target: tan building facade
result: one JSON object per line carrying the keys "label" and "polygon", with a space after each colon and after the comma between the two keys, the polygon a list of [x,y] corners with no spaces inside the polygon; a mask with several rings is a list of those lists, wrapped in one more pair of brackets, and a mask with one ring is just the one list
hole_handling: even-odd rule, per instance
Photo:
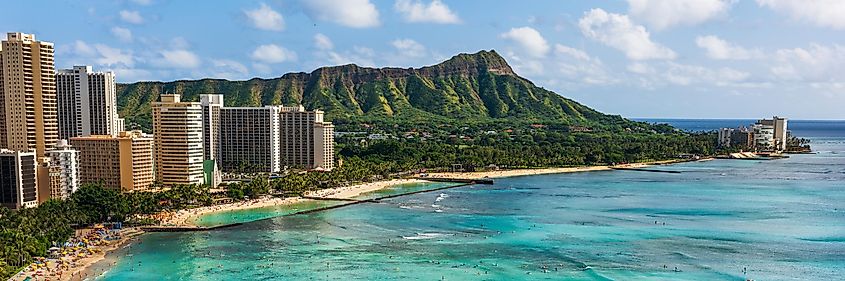
{"label": "tan building facade", "polygon": [[156,162],[156,179],[164,185],[187,184],[204,184],[203,163],[203,138],[202,109],[199,102],[182,102],[179,94],[163,94],[158,102],[152,102],[153,120],[153,128]]}
{"label": "tan building facade", "polygon": [[282,107],[280,115],[280,144],[282,164],[289,168],[330,170],[334,168],[333,159],[334,152],[333,125],[329,122],[324,122],[324,112],[320,110],[306,111],[301,105],[296,107]]}
{"label": "tan building facade", "polygon": [[33,34],[15,33],[8,33],[6,38],[0,46],[0,87],[2,91],[0,98],[0,142],[0,148],[5,148],[17,151],[34,151],[39,159],[44,156],[46,151],[51,149],[58,139],[57,108],[53,43],[37,41]]}
{"label": "tan building facade", "polygon": [[109,188],[118,188],[124,192],[143,190],[149,188],[155,181],[153,150],[153,138],[144,135],[140,131],[120,132],[118,136],[104,135],[96,135],[71,138],[71,145],[79,151],[79,184],[95,184],[100,183]]}

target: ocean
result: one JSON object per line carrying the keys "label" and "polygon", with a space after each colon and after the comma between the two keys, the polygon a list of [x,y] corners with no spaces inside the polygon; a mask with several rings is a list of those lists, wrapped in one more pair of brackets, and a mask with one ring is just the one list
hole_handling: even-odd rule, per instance
{"label": "ocean", "polygon": [[[308,205],[213,215],[202,219],[206,225],[266,218],[227,229],[194,233],[156,233],[143,235],[140,242],[119,252],[116,264],[97,280],[747,280],[842,280],[845,270],[845,121],[789,121],[794,134],[812,139],[811,145],[820,153],[769,161],[719,160],[685,163],[660,168],[681,171],[677,174],[624,171],[603,171],[517,177],[498,179],[494,185],[477,185],[394,198],[381,203],[368,203],[300,216],[277,217]],[[666,120],[682,129],[701,131],[750,123],[744,120],[732,125],[730,120]],[[380,193],[393,193],[431,187],[418,185],[397,187]]]}

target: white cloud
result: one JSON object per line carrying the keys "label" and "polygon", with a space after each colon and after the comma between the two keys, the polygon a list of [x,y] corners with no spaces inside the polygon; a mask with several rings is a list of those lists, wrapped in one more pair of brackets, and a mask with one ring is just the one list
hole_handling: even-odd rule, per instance
{"label": "white cloud", "polygon": [[87,57],[95,56],[97,54],[95,48],[94,48],[85,42],[80,40],[76,40],[78,41],[75,41],[73,47],[72,46],[73,52],[77,55]]}
{"label": "white cloud", "polygon": [[264,3],[261,3],[261,5],[258,9],[244,11],[244,13],[250,21],[254,27],[259,29],[273,31],[282,31],[285,27],[284,19],[281,14],[280,14]]}
{"label": "white cloud", "polygon": [[117,48],[113,48],[106,45],[101,44],[97,44],[93,46],[96,51],[98,57],[94,60],[97,64],[106,66],[123,65],[130,67],[134,65],[135,59],[133,56],[131,51],[125,51]]}
{"label": "white cloud", "polygon": [[119,13],[121,20],[128,23],[135,24],[141,24],[144,22],[144,18],[142,17],[138,11],[134,11],[122,10]]}
{"label": "white cloud", "polygon": [[411,39],[398,39],[391,42],[391,45],[396,48],[400,55],[404,57],[415,58],[421,57],[425,56],[426,48],[419,43]]}
{"label": "white cloud", "polygon": [[554,68],[558,71],[552,74],[557,77],[563,77],[567,79],[569,84],[587,84],[594,85],[598,84],[605,85],[618,83],[620,80],[610,75],[608,70],[599,58],[592,57],[584,51],[579,49],[560,44],[555,44],[555,51],[556,57],[552,60],[555,64]]}
{"label": "white cloud", "polygon": [[707,36],[700,36],[696,38],[696,43],[698,47],[706,50],[707,56],[713,59],[724,60],[743,60],[762,57],[763,55],[760,50],[750,50],[730,43],[716,36],[711,35]]}
{"label": "white cloud", "polygon": [[190,51],[184,50],[165,50],[160,52],[161,58],[158,65],[165,67],[186,68],[195,68],[200,66],[201,62],[200,58],[197,55]]}
{"label": "white cloud", "polygon": [[741,84],[751,76],[750,73],[726,67],[716,69],[695,65],[680,64],[673,62],[665,62],[652,65],[640,62],[631,64],[627,66],[627,70],[631,73],[638,75],[642,84],[649,88],[658,85],[670,84],[683,86],[700,85],[707,86],[711,85],[720,86],[735,86]]}
{"label": "white cloud", "polygon": [[259,45],[251,54],[251,58],[255,60],[270,64],[296,60],[296,54],[292,51],[274,44]]}
{"label": "white cloud", "polygon": [[757,0],[758,5],[762,7],[767,7],[778,12],[788,14],[794,19],[808,22],[818,26],[829,27],[837,29],[845,29],[845,1],[837,0]]}
{"label": "white cloud", "polygon": [[302,3],[305,8],[307,14],[314,19],[324,21],[332,22],[349,27],[358,28],[364,28],[380,26],[379,13],[375,5],[368,0],[303,0]]}
{"label": "white cloud", "polygon": [[518,28],[511,28],[508,32],[500,34],[501,38],[513,41],[533,57],[540,57],[544,56],[549,52],[550,48],[549,44],[547,42],[538,31],[530,27],[522,27]]}
{"label": "white cloud", "polygon": [[272,68],[268,65],[261,63],[253,63],[252,68],[257,72],[263,74],[268,74],[272,72]]}
{"label": "white cloud", "polygon": [[93,62],[101,66],[118,66],[118,65],[131,67],[135,64],[135,59],[131,51],[127,51],[101,44],[97,44],[91,45],[81,40],[77,40],[72,47],[72,51],[75,56],[88,62]]}
{"label": "white cloud", "polygon": [[314,37],[314,44],[317,49],[324,50],[330,50],[334,48],[333,42],[332,42],[330,38],[323,34],[319,33],[316,33]]}
{"label": "white cloud", "polygon": [[131,42],[133,38],[132,32],[129,29],[115,26],[111,28],[111,33],[121,41],[126,42]]}
{"label": "white cloud", "polygon": [[585,14],[579,21],[579,27],[584,35],[587,37],[624,52],[629,59],[636,60],[663,59],[673,59],[677,56],[675,52],[668,48],[652,41],[649,33],[643,26],[634,24],[626,15],[621,15],[612,13],[608,13],[601,9],[593,9]]}
{"label": "white cloud", "polygon": [[434,0],[426,5],[421,0],[397,0],[394,5],[394,9],[402,14],[405,20],[409,22],[424,22],[446,24],[453,24],[461,22],[460,18],[446,5],[439,0]]}
{"label": "white cloud", "polygon": [[555,53],[569,56],[576,59],[581,60],[589,60],[591,59],[589,55],[585,52],[584,51],[567,46],[560,44],[556,44],[555,47]]}
{"label": "white cloud", "polygon": [[636,19],[644,21],[654,28],[659,30],[678,25],[692,25],[701,23],[724,14],[736,0],[628,0],[629,6],[629,14]]}
{"label": "white cloud", "polygon": [[774,56],[776,62],[769,70],[780,79],[807,82],[836,82],[845,79],[845,47],[837,44],[829,46],[817,44],[811,44],[809,48],[779,49]]}
{"label": "white cloud", "polygon": [[324,52],[319,52],[315,53],[314,57],[316,60],[311,62],[310,65],[315,68],[330,65],[338,65],[355,64],[361,66],[374,67],[375,65],[374,59],[375,55],[375,51],[369,48],[357,46],[353,46],[352,50],[344,51],[338,51],[328,50]]}
{"label": "white cloud", "polygon": [[238,62],[233,60],[223,59],[217,59],[215,60],[211,60],[211,62],[213,69],[212,77],[232,80],[241,79],[246,79],[249,74],[249,69],[244,65]]}

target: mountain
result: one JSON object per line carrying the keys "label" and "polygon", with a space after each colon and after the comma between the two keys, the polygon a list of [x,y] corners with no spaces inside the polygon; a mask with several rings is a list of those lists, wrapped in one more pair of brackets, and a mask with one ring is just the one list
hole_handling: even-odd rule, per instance
{"label": "mountain", "polygon": [[128,120],[148,128],[150,115],[150,103],[158,98],[161,93],[181,93],[184,100],[197,100],[200,93],[223,93],[226,106],[249,106],[302,104],[308,109],[323,109],[329,120],[384,118],[416,120],[442,119],[447,120],[489,120],[506,119],[530,122],[547,121],[574,124],[588,124],[627,121],[618,116],[606,115],[550,91],[537,86],[530,81],[517,75],[499,54],[493,50],[467,54],[460,54],[436,65],[419,68],[375,68],[361,67],[353,64],[320,68],[308,73],[301,72],[285,74],[279,78],[267,79],[254,78],[246,81],[231,81],[219,79],[185,80],[169,82],[141,82],[117,85],[119,113]]}

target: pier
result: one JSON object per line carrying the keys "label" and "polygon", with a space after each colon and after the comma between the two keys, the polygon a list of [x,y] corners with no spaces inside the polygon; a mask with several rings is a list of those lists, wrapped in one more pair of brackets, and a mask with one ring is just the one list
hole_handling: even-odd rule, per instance
{"label": "pier", "polygon": [[455,183],[476,184],[485,184],[490,185],[494,184],[493,179],[485,178],[480,179],[466,178],[445,178],[423,177],[416,177],[415,179],[423,180],[427,181],[436,182],[451,182]]}
{"label": "pier", "polygon": [[669,170],[648,169],[641,168],[637,168],[617,167],[611,167],[611,169],[616,170],[638,171],[645,172],[667,173],[678,174],[682,173],[681,171]]}
{"label": "pier", "polygon": [[[326,201],[341,201],[346,202],[340,204],[318,208],[300,211],[279,216],[277,217],[287,217],[315,213],[365,203],[379,203],[383,200],[405,196],[456,188],[479,184],[492,185],[493,179],[477,179],[455,178],[428,178],[422,177],[417,179],[435,182],[444,182],[459,183],[459,184],[430,189],[421,190],[398,194],[388,195],[370,199],[337,198],[331,197],[301,196],[304,199]],[[242,223],[229,224],[210,227],[194,226],[156,226],[142,227],[141,229],[148,232],[188,232],[207,231],[237,226],[244,224]],[[252,222],[266,220],[275,218],[275,217],[251,221]]]}
{"label": "pier", "polygon": [[141,230],[148,232],[187,232],[206,231],[242,225],[244,223],[233,223],[229,224],[209,227],[195,226],[153,226],[141,227]]}

